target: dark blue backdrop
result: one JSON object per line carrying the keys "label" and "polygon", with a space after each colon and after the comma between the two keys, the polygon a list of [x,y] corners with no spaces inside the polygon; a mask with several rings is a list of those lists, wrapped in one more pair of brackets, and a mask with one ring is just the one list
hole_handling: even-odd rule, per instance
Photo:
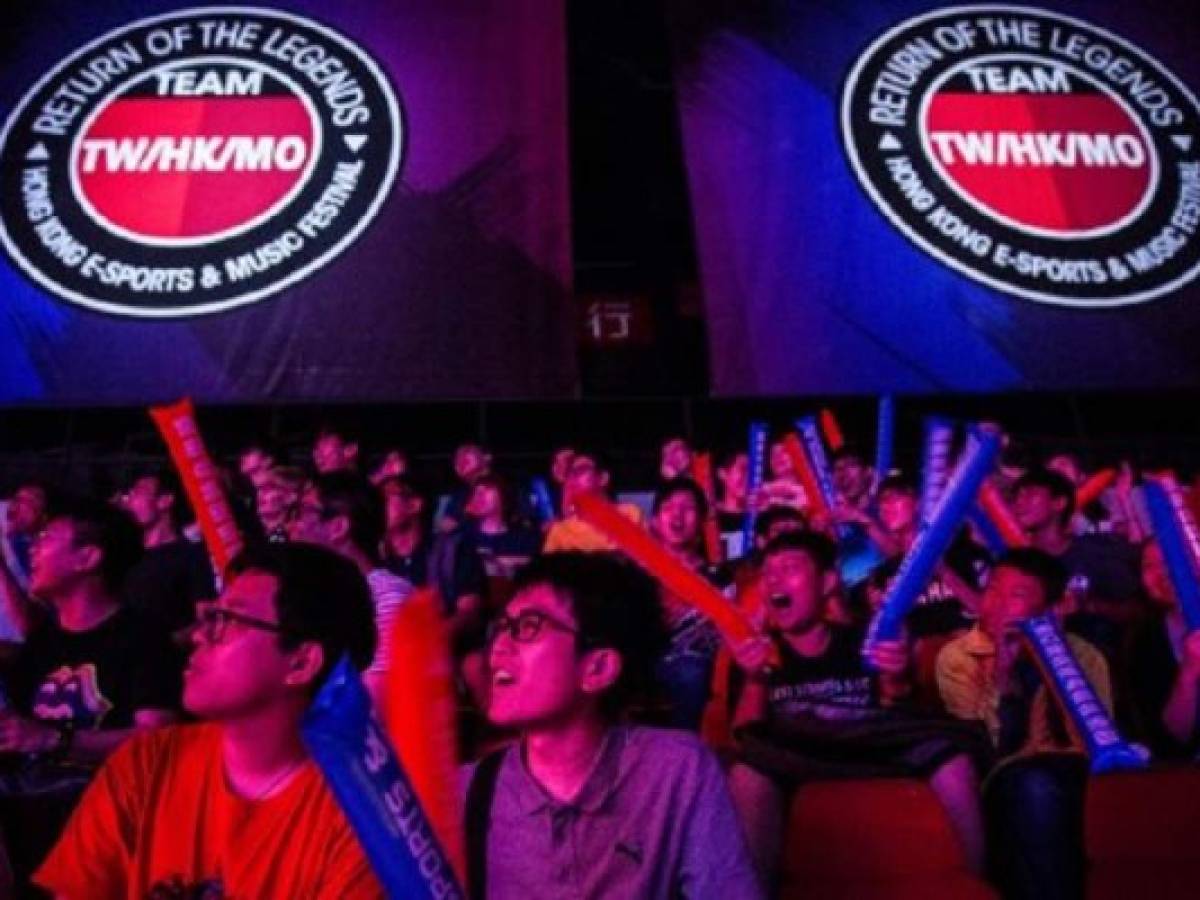
{"label": "dark blue backdrop", "polygon": [[[61,404],[142,403],[187,393],[202,401],[321,400],[390,400],[432,398],[570,397],[576,390],[567,174],[564,9],[556,0],[356,0],[352,3],[285,0],[264,6],[300,14],[337,30],[371,54],[390,79],[404,112],[404,156],[397,181],[375,220],[340,256],[301,282],[253,306],[199,318],[162,322],[121,318],[72,306],[36,286],[0,253],[0,403]],[[46,71],[100,34],[143,17],[206,4],[160,0],[58,0],[34,4],[5,3],[0,14],[0,114],[3,118]]]}
{"label": "dark blue backdrop", "polygon": [[[671,12],[678,91],[707,312],[715,394],[976,391],[1200,384],[1200,288],[1195,281],[1170,296],[1122,310],[1078,310],[1044,305],[995,291],[938,262],[889,223],[857,182],[843,149],[839,121],[842,84],[855,60],[879,34],[906,18],[943,5],[920,0],[678,0]],[[1194,91],[1200,90],[1200,19],[1193,5],[1172,0],[1079,0],[1038,4],[1111,30],[1155,57]]]}

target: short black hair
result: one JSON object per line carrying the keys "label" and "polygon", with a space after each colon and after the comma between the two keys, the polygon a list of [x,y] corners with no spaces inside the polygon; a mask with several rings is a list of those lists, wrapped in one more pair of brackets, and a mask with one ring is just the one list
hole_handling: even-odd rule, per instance
{"label": "short black hair", "polygon": [[270,459],[274,464],[281,464],[286,461],[287,455],[278,441],[265,435],[255,435],[241,445],[236,454],[238,458],[255,451],[259,452]]}
{"label": "short black hair", "polygon": [[1010,568],[1039,580],[1042,586],[1047,606],[1055,605],[1064,595],[1069,577],[1067,569],[1059,559],[1041,550],[1030,547],[1010,549],[1000,556],[993,567],[993,573],[999,568]]}
{"label": "short black hair", "polygon": [[594,446],[580,445],[574,450],[572,462],[575,458],[583,457],[589,459],[593,462],[599,472],[612,473],[612,461],[607,453]]}
{"label": "short black hair", "polygon": [[671,497],[679,493],[687,493],[691,495],[696,504],[700,520],[708,516],[708,501],[704,492],[694,480],[685,476],[680,476],[660,483],[655,492],[652,504],[652,514],[657,514],[665,502]]}
{"label": "short black hair", "polygon": [[274,604],[281,631],[279,638],[284,649],[292,649],[307,641],[320,643],[324,656],[323,667],[312,687],[315,693],[335,664],[346,654],[360,673],[371,664],[378,640],[373,603],[368,583],[353,562],[326,548],[302,542],[250,546],[234,558],[226,569],[226,579],[251,571],[272,576],[278,581]]}
{"label": "short black hair", "polygon": [[67,497],[59,499],[52,518],[70,521],[72,527],[73,543],[76,547],[93,546],[100,550],[101,558],[99,573],[104,588],[111,594],[118,593],[129,571],[140,559],[143,553],[142,532],[134,519],[126,512],[107,503],[89,497]]}
{"label": "short black hair", "polygon": [[843,459],[851,459],[855,460],[864,466],[869,466],[873,463],[864,450],[859,445],[852,443],[847,443],[830,454],[830,460],[831,464]]}
{"label": "short black hair", "polygon": [[809,531],[796,531],[781,534],[772,539],[763,550],[764,559],[776,554],[789,551],[799,551],[808,555],[821,574],[834,570],[837,560],[837,549],[833,541],[821,534]]}
{"label": "short black hair", "polygon": [[886,491],[894,491],[906,493],[916,496],[918,492],[918,488],[915,482],[908,476],[902,472],[886,476],[879,484],[877,492],[877,496],[881,495]]}
{"label": "short black hair", "polygon": [[386,489],[394,486],[398,488],[403,492],[418,497],[424,498],[427,494],[409,473],[403,473],[401,474],[389,476],[381,481],[378,486],[381,493]]}
{"label": "short black hair", "polygon": [[1033,468],[1036,462],[1035,455],[1030,447],[1021,441],[1010,438],[1001,451],[999,465],[1006,468],[1013,468],[1023,470]]}
{"label": "short black hair", "polygon": [[1065,500],[1065,505],[1059,521],[1064,525],[1070,522],[1075,512],[1075,489],[1068,479],[1055,471],[1042,467],[1035,467],[1024,472],[1014,483],[1014,493],[1026,488],[1045,488],[1054,500]]}
{"label": "short black hair", "polygon": [[348,471],[340,470],[318,475],[313,481],[322,509],[322,517],[327,518],[343,515],[348,518],[350,538],[355,547],[373,561],[377,560],[379,553],[379,545],[385,531],[385,512],[381,493],[361,475]]}
{"label": "short black hair", "polygon": [[315,435],[314,443],[324,437],[335,437],[346,443],[357,443],[357,440],[352,435],[349,429],[340,426],[330,422],[322,422],[318,424]]}
{"label": "short black hair", "polygon": [[717,469],[727,469],[732,467],[736,462],[738,457],[742,455],[749,457],[748,451],[745,445],[724,446],[714,453],[714,459]]}
{"label": "short black hair", "polygon": [[467,495],[468,501],[480,487],[488,487],[497,491],[500,501],[502,518],[506,522],[510,522],[515,519],[519,504],[518,496],[512,484],[501,475],[489,472],[470,484]]}
{"label": "short black hair", "polygon": [[189,499],[174,467],[164,464],[157,465],[144,465],[136,467],[132,470],[126,484],[126,489],[131,490],[142,478],[153,478],[156,484],[158,493],[172,496],[176,500],[168,513],[174,525],[194,519]]}
{"label": "short black hair", "polygon": [[579,629],[578,642],[581,649],[611,648],[619,654],[623,663],[618,681],[601,697],[601,710],[612,717],[618,715],[636,699],[647,695],[653,690],[655,666],[666,648],[666,633],[656,583],[623,557],[615,553],[568,551],[548,554],[534,560],[519,573],[514,584],[515,593],[542,584],[569,603]]}

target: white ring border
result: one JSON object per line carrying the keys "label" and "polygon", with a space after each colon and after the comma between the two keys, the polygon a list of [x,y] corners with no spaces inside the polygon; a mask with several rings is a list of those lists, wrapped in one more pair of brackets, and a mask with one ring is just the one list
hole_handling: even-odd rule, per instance
{"label": "white ring border", "polygon": [[1171,293],[1195,279],[1200,272],[1200,262],[1170,282],[1138,293],[1102,300],[1082,300],[1026,289],[992,277],[943,253],[917,233],[883,200],[866,174],[853,141],[850,126],[850,98],[865,66],[881,46],[901,31],[931,19],[957,14],[974,14],[984,12],[1027,14],[1051,18],[1095,32],[1153,63],[1161,75],[1171,82],[1192,105],[1196,115],[1200,118],[1200,104],[1187,86],[1156,58],[1132,43],[1104,28],[1068,15],[1035,7],[1000,4],[979,4],[936,9],[902,21],[881,34],[860,54],[845,80],[842,93],[841,126],[842,143],[858,181],[875,205],[901,234],[938,261],[977,282],[982,283],[1000,292],[1051,305],[1081,309],[1112,309],[1146,302]]}

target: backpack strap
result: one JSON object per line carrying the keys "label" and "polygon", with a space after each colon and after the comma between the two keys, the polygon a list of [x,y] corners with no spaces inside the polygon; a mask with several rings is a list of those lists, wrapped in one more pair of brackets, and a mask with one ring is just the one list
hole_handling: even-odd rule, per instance
{"label": "backpack strap", "polygon": [[477,765],[468,788],[465,804],[466,844],[468,877],[467,894],[473,900],[482,900],[486,899],[487,846],[491,810],[500,768],[508,748],[504,747],[491,752],[482,758]]}

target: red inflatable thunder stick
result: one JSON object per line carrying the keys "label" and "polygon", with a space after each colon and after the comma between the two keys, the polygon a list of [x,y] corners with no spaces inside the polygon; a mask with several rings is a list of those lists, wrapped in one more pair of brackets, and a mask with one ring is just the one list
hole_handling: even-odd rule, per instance
{"label": "red inflatable thunder stick", "polygon": [[807,499],[810,513],[817,513],[828,519],[831,513],[806,450],[795,432],[788,432],[783,441],[784,449],[790,460]]}
{"label": "red inflatable thunder stick", "polygon": [[707,558],[710,564],[717,564],[723,562],[723,554],[719,526],[716,513],[716,499],[712,468],[712,458],[710,453],[701,453],[694,457],[692,465],[692,476],[705,495],[708,506],[708,513],[704,522],[704,538]]}
{"label": "red inflatable thunder stick", "polygon": [[1117,473],[1115,469],[1109,468],[1100,471],[1088,478],[1077,490],[1075,496],[1075,503],[1076,509],[1081,511],[1095,501],[1116,481]]}
{"label": "red inflatable thunder stick", "polygon": [[1025,547],[1029,545],[1029,539],[1017,521],[1012,511],[994,484],[990,480],[984,482],[978,493],[978,502],[980,507],[999,533],[1006,545],[1010,548]]}
{"label": "red inflatable thunder stick", "polygon": [[611,503],[594,494],[581,494],[576,497],[576,512],[582,519],[604,534],[622,551],[657,580],[666,590],[710,619],[717,628],[732,643],[738,643],[757,634],[743,612],[726,600],[724,596],[700,576],[689,569],[662,547],[643,529],[623,516]]}
{"label": "red inflatable thunder stick", "polygon": [[419,802],[461,885],[467,882],[458,781],[456,715],[453,667],[449,642],[436,593],[430,589],[418,589],[406,600],[396,615],[390,635],[380,635],[380,640],[390,640],[390,664],[383,687],[380,712],[389,740],[410,780]]}
{"label": "red inflatable thunder stick", "polygon": [[149,408],[149,412],[165,441],[188,498],[193,508],[206,546],[218,573],[223,573],[228,563],[242,549],[242,541],[224,491],[219,474],[206,449],[196,423],[194,408],[190,399],[185,398],[172,405]]}
{"label": "red inflatable thunder stick", "polygon": [[821,432],[831,452],[836,453],[845,446],[845,439],[839,423],[833,412],[828,409],[821,409],[819,419]]}

